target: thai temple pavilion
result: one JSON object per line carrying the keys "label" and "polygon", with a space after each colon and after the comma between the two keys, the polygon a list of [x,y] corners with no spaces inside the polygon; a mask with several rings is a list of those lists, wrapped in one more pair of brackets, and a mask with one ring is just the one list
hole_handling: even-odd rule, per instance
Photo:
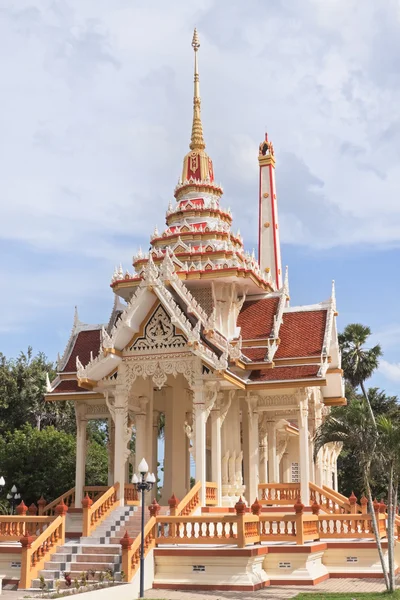
{"label": "thai temple pavilion", "polygon": [[47,394],[47,400],[74,400],[78,430],[76,488],[78,495],[85,482],[86,423],[90,419],[110,419],[109,483],[129,483],[130,443],[133,428],[136,436],[136,465],[144,456],[156,474],[158,423],[161,413],[165,421],[164,473],[161,500],[164,504],[173,493],[183,498],[190,488],[190,464],[193,457],[196,482],[216,481],[219,506],[233,506],[241,495],[250,503],[256,498],[259,483],[301,483],[301,499],[309,504],[309,481],[337,488],[336,461],[340,448],[333,445],[324,449],[313,464],[313,433],[332,406],[345,403],[336,326],[336,303],[333,289],[330,300],[299,308],[290,304],[288,272],[282,273],[273,145],[266,134],[258,149],[259,177],[259,199],[254,198],[254,210],[259,213],[258,258],[246,251],[240,233],[234,229],[230,210],[224,205],[222,186],[215,181],[213,161],[206,151],[201,114],[198,63],[199,39],[195,32],[192,43],[195,58],[193,116],[191,140],[172,200],[166,199],[165,229],[151,233],[149,254],[139,252],[133,259],[133,272],[116,269],[111,284],[116,302],[107,323],[93,326],[81,323],[76,315],[70,339],[58,364],[58,374]]}
{"label": "thai temple pavilion", "polygon": [[[202,126],[198,63],[199,39],[195,30],[192,42],[194,53],[194,92],[191,140],[172,199],[166,199],[165,228],[152,232],[149,253],[137,252],[131,270],[116,269],[110,282],[116,300],[102,325],[83,324],[76,313],[70,338],[58,363],[57,377],[48,384],[46,399],[51,402],[74,401],[77,427],[76,486],[57,499],[41,499],[38,512],[49,526],[32,542],[28,534],[22,538],[20,588],[36,587],[40,573],[48,583],[60,578],[63,571],[78,571],[90,566],[95,573],[106,564],[127,581],[137,582],[140,549],[138,496],[131,478],[143,457],[161,482],[146,497],[151,510],[145,527],[146,587],[253,590],[271,583],[315,583],[331,576],[382,576],[365,499],[345,498],[337,488],[337,461],[341,444],[326,444],[313,460],[313,435],[333,406],[345,404],[336,321],[337,314],[334,287],[329,300],[299,307],[290,301],[288,271],[282,271],[274,147],[267,134],[253,153],[259,165],[259,198],[249,198],[258,214],[258,257],[248,252],[223,200],[223,189],[215,179],[213,162],[207,152]],[[108,420],[109,443],[108,486],[87,488],[85,480],[87,422],[95,419]],[[382,537],[386,536],[384,509],[376,508]],[[164,441],[159,457],[159,421],[164,422]],[[133,432],[135,436],[135,453],[130,453]]]}

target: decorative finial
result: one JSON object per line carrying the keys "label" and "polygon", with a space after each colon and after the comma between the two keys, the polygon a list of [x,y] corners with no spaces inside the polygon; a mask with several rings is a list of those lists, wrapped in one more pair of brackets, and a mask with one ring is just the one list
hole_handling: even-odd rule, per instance
{"label": "decorative finial", "polygon": [[194,30],[192,41],[192,47],[193,47],[195,52],[197,52],[200,45],[197,30],[195,27]]}
{"label": "decorative finial", "polygon": [[74,313],[74,318],[73,325],[75,329],[78,326],[79,322],[79,317],[78,310],[77,306],[75,306]]}
{"label": "decorative finial", "polygon": [[50,381],[48,372],[46,372],[46,391],[47,393],[51,393],[52,391],[52,387]]}
{"label": "decorative finial", "polygon": [[197,55],[198,50],[200,46],[199,40],[196,28],[195,27],[192,41],[192,45],[195,54],[194,69],[194,88],[193,111],[193,116],[192,131],[190,147],[191,150],[204,150],[205,146],[200,110],[201,101],[200,96],[199,79]]}

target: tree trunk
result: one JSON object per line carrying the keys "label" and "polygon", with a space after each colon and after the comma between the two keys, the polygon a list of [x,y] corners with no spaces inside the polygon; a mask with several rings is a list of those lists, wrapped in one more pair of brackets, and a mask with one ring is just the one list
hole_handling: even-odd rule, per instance
{"label": "tree trunk", "polygon": [[387,528],[388,550],[389,583],[390,587],[390,592],[394,592],[394,539],[393,516],[393,465],[391,465],[389,472],[388,492],[387,521]]}
{"label": "tree trunk", "polygon": [[370,485],[368,479],[366,482],[367,492],[369,504],[369,509],[371,517],[372,525],[377,547],[382,569],[385,583],[387,590],[389,590],[390,586],[389,579],[383,553],[382,546],[377,523],[376,516],[374,509],[373,502]]}
{"label": "tree trunk", "polygon": [[398,481],[396,480],[393,487],[392,505],[391,518],[391,529],[389,542],[389,546],[392,549],[391,554],[390,575],[391,581],[391,589],[395,590],[396,586],[395,558],[395,543],[396,545],[395,536],[395,525],[396,511],[398,492],[397,493],[398,485]]}
{"label": "tree trunk", "polygon": [[374,425],[375,429],[377,429],[376,421],[375,416],[370,403],[368,395],[365,388],[365,387],[363,380],[360,384],[361,389],[364,397],[367,403],[368,409],[369,409],[369,413],[371,417],[371,419]]}

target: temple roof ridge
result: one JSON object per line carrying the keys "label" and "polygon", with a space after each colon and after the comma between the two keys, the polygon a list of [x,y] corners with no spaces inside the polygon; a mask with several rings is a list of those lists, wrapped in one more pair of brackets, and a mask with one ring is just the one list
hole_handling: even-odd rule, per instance
{"label": "temple roof ridge", "polygon": [[88,324],[81,321],[80,322],[77,306],[75,306],[73,324],[70,335],[65,348],[64,352],[62,356],[58,355],[57,360],[57,370],[62,371],[65,367],[71,355],[76,339],[80,332],[101,330],[106,324]]}

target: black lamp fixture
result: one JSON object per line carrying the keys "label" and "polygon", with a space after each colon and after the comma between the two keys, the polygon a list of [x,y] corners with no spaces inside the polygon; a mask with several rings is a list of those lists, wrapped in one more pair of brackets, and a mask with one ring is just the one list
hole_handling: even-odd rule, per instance
{"label": "black lamp fixture", "polygon": [[21,496],[18,492],[17,488],[14,483],[9,493],[7,495],[7,500],[9,500],[11,507],[11,514],[14,515],[15,513],[15,508],[18,502],[21,498]]}
{"label": "black lamp fixture", "polygon": [[148,472],[148,465],[145,459],[143,457],[138,467],[139,475],[138,477],[135,473],[132,478],[132,482],[138,492],[141,492],[141,505],[142,509],[141,514],[141,538],[140,561],[140,592],[139,597],[144,598],[144,538],[145,504],[145,492],[151,490],[156,482],[155,474]]}

